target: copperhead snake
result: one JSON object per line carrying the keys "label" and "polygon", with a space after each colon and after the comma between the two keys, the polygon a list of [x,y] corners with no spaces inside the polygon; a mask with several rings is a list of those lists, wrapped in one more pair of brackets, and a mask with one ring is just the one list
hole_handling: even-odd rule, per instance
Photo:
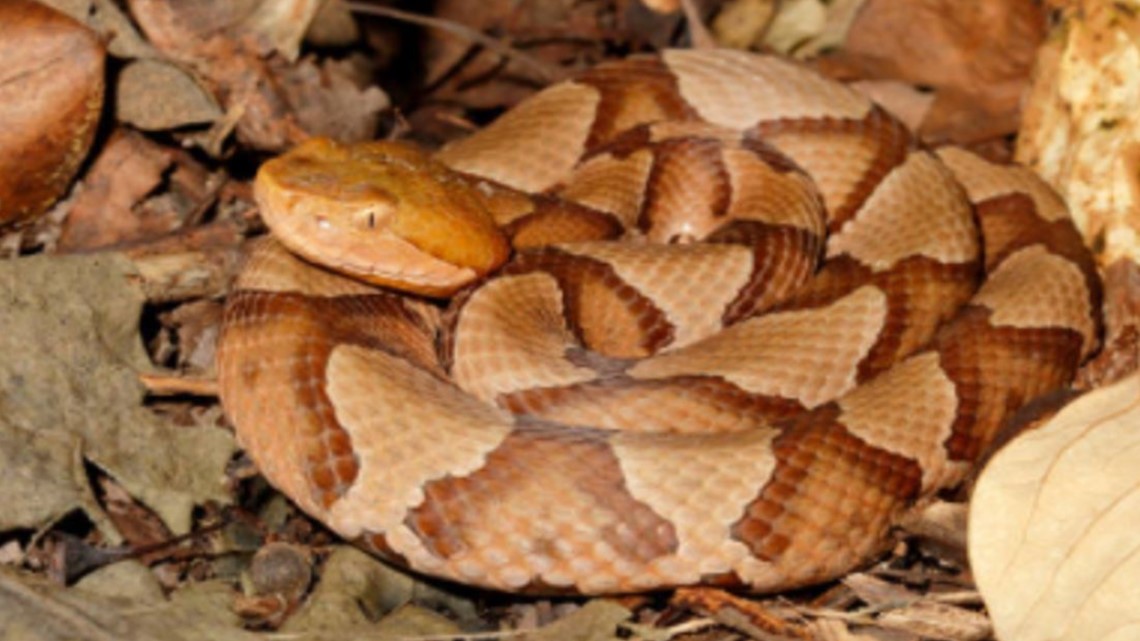
{"label": "copperhead snake", "polygon": [[341,536],[414,571],[486,588],[522,592],[622,593],[705,583],[771,592],[838,577],[881,552],[902,513],[962,479],[1008,417],[1033,398],[1065,386],[1098,343],[1100,294],[1094,265],[1058,196],[1024,168],[994,165],[959,149],[925,150],[897,120],[852,90],[783,59],[737,52],[676,50],[602,65],[538,93],[482,130],[431,155],[398,142],[347,146],[316,139],[264,165],[255,184],[258,202],[275,240],[258,240],[228,300],[218,357],[222,400],[242,444],[269,481]]}

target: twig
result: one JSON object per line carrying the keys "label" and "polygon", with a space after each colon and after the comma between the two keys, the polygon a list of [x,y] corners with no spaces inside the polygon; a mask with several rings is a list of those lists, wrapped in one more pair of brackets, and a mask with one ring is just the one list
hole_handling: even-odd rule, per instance
{"label": "twig", "polygon": [[704,24],[695,0],[680,0],[681,5],[688,27],[693,48],[698,49],[717,49],[718,45],[710,30]]}
{"label": "twig", "polygon": [[553,82],[566,78],[569,72],[559,67],[550,65],[503,42],[460,23],[452,21],[400,10],[389,7],[350,1],[346,3],[350,10],[358,13],[386,17],[405,22],[448,32],[478,44],[499,55],[516,61],[528,67],[537,73],[547,82]]}
{"label": "twig", "polygon": [[218,397],[218,385],[216,379],[198,378],[144,373],[139,375],[139,379],[150,395],[160,397],[181,396],[186,395],[204,397]]}

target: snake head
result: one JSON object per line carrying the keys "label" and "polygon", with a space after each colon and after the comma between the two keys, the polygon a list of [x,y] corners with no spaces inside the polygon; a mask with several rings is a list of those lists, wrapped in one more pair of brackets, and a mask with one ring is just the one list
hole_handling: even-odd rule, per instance
{"label": "snake head", "polygon": [[495,223],[477,186],[409,144],[380,141],[347,145],[317,137],[262,165],[255,180],[255,195],[264,220],[279,241],[296,254],[337,271],[371,283],[429,296],[447,296],[501,265],[509,256],[509,245]]}

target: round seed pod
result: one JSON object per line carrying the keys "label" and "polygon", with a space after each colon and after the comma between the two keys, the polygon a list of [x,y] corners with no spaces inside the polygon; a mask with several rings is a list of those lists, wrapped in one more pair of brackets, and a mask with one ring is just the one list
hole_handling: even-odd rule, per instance
{"label": "round seed pod", "polygon": [[0,146],[0,228],[11,227],[31,220],[43,213],[65,192],[89,149],[103,105],[105,49],[97,34],[69,17],[31,0],[8,0],[0,3],[0,75]]}

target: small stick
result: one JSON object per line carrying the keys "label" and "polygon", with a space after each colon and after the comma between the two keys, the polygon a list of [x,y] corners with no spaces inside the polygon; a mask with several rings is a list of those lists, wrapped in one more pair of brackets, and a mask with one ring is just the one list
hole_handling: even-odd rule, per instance
{"label": "small stick", "polygon": [[218,384],[216,379],[195,378],[172,375],[141,373],[138,377],[150,395],[164,397],[187,395],[203,397],[218,397]]}
{"label": "small stick", "polygon": [[693,49],[717,49],[718,45],[713,35],[703,22],[695,0],[679,0],[688,26]]}

